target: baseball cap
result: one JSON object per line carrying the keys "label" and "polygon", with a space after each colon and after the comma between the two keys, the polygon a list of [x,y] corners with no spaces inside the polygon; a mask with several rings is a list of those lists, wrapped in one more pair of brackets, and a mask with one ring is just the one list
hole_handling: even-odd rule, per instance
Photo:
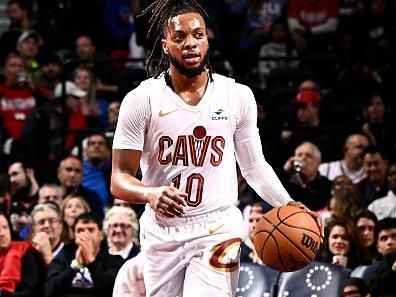
{"label": "baseball cap", "polygon": [[19,44],[23,42],[27,39],[31,37],[34,38],[39,45],[42,45],[42,39],[40,35],[35,31],[31,30],[27,31],[23,31],[19,37],[17,41],[18,45]]}
{"label": "baseball cap", "polygon": [[303,90],[299,92],[296,97],[293,101],[295,103],[300,104],[315,103],[319,102],[320,98],[320,97],[319,93],[313,90]]}
{"label": "baseball cap", "polygon": [[[87,92],[78,87],[77,85],[70,81],[66,81],[65,84],[65,94],[70,96],[79,97],[77,98],[83,97],[87,95]],[[53,98],[57,98],[62,96],[63,92],[63,88],[62,83],[58,83],[54,89]]]}

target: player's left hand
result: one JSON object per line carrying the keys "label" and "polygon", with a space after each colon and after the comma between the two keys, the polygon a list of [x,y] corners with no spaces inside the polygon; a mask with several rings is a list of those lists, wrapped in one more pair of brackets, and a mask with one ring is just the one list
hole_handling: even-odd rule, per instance
{"label": "player's left hand", "polygon": [[324,233],[324,228],[322,219],[320,215],[315,212],[311,210],[302,203],[297,201],[291,201],[286,205],[294,206],[302,209],[311,215],[316,221],[321,233],[321,239],[323,243]]}

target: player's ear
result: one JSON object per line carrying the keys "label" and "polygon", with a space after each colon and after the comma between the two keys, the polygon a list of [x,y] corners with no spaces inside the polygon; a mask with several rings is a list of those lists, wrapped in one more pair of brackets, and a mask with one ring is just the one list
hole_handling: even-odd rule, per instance
{"label": "player's ear", "polygon": [[161,41],[162,48],[164,53],[167,55],[169,52],[167,44],[167,41],[164,37]]}

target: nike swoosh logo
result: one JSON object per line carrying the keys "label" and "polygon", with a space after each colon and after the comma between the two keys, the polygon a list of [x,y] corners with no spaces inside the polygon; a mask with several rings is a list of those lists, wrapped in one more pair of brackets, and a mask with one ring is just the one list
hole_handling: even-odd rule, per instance
{"label": "nike swoosh logo", "polygon": [[176,110],[166,111],[165,112],[162,110],[159,112],[159,116],[162,117],[166,116],[178,110],[179,109],[174,109]]}
{"label": "nike swoosh logo", "polygon": [[208,231],[210,235],[215,233],[217,231],[222,227],[225,225],[223,224],[220,225],[216,227],[209,227],[209,230]]}

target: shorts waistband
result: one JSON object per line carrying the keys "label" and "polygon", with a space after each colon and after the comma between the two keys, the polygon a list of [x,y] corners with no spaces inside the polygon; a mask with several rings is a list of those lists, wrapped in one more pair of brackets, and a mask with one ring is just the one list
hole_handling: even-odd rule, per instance
{"label": "shorts waistband", "polygon": [[211,219],[216,217],[220,212],[224,212],[231,208],[236,206],[228,206],[214,211],[198,215],[186,217],[180,217],[170,218],[157,213],[149,207],[146,208],[145,212],[150,220],[161,226],[169,226],[167,227],[178,226],[188,224],[196,224],[207,221]]}

